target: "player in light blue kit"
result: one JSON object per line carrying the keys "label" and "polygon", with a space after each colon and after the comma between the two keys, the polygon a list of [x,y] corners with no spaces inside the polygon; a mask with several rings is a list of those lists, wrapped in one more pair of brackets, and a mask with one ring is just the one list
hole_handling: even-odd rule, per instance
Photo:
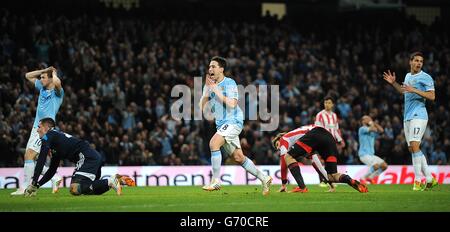
{"label": "player in light blue kit", "polygon": [[369,167],[369,171],[367,173],[361,181],[362,182],[369,181],[367,182],[374,183],[372,179],[379,175],[386,170],[388,166],[386,162],[375,154],[375,140],[378,136],[379,133],[383,133],[384,129],[377,123],[373,121],[371,117],[367,115],[364,115],[361,120],[362,125],[359,129],[358,133],[359,137],[359,147],[358,154],[361,162],[365,164]]}
{"label": "player in light blue kit", "polygon": [[[14,192],[10,195],[23,195],[26,187],[31,184],[31,182],[34,172],[36,156],[40,153],[41,145],[41,141],[37,132],[39,121],[44,118],[51,118],[55,120],[58,111],[63,101],[64,91],[62,87],[61,82],[57,75],[56,69],[51,67],[26,73],[25,77],[29,81],[34,84],[35,88],[39,91],[38,106],[37,104],[35,120],[26,148],[24,160],[24,183]],[[51,179],[53,188],[52,192],[55,193],[58,191],[58,187],[62,179],[60,176],[56,175]],[[47,171],[49,167],[44,167],[43,174]]]}
{"label": "player in light blue kit", "polygon": [[216,56],[211,59],[204,89],[202,97],[199,104],[200,109],[203,111],[207,105],[208,100],[210,108],[214,115],[217,131],[211,139],[209,144],[211,152],[212,175],[211,184],[203,186],[204,190],[209,191],[220,190],[220,171],[222,159],[220,148],[223,147],[226,152],[239,164],[247,171],[256,177],[262,182],[263,188],[263,195],[268,195],[270,190],[270,185],[272,181],[271,177],[266,175],[256,168],[253,162],[243,154],[240,143],[239,136],[243,128],[243,113],[238,104],[238,91],[236,82],[232,79],[223,75],[226,68],[227,63],[225,59],[221,57]]}
{"label": "player in light blue kit", "polygon": [[[431,173],[424,155],[420,149],[421,140],[426,129],[428,118],[425,103],[426,100],[435,101],[435,96],[434,81],[430,75],[421,70],[423,65],[423,54],[419,52],[414,52],[410,58],[410,72],[406,76],[403,85],[399,85],[396,81],[395,73],[391,73],[389,70],[383,74],[384,79],[390,84],[399,92],[404,95],[405,102],[404,111],[404,131],[409,150],[412,155],[412,159],[415,175],[415,179],[413,187],[413,191],[420,191],[426,189],[430,189],[437,185],[438,183]],[[425,186],[421,186],[421,179],[422,173],[425,175],[427,184]]]}

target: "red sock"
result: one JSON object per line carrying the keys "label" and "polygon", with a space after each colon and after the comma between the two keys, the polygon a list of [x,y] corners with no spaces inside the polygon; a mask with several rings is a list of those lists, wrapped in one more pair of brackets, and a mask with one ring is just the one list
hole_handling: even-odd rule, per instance
{"label": "red sock", "polygon": [[346,183],[350,185],[352,184],[353,179],[349,176],[345,174],[342,174],[339,178],[339,182],[342,183]]}
{"label": "red sock", "polygon": [[301,189],[305,189],[306,187],[304,183],[304,180],[301,174],[301,169],[300,171],[299,163],[297,162],[289,165],[289,169],[292,175],[295,179],[298,185]]}

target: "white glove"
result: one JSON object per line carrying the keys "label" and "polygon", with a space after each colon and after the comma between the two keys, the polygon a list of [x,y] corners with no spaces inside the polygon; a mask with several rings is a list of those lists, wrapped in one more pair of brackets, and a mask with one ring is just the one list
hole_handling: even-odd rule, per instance
{"label": "white glove", "polygon": [[26,189],[24,195],[26,197],[31,197],[36,196],[36,195],[38,188],[37,186],[30,184]]}

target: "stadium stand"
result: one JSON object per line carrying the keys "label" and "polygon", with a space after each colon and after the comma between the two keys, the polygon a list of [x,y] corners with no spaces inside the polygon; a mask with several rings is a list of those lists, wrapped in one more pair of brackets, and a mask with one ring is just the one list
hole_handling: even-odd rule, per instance
{"label": "stadium stand", "polygon": [[[18,167],[23,165],[24,150],[34,118],[37,96],[23,77],[26,72],[44,65],[52,65],[58,69],[66,95],[57,119],[58,126],[64,131],[88,140],[103,156],[106,165],[207,165],[209,161],[208,140],[215,131],[213,121],[176,121],[170,115],[170,105],[175,101],[170,96],[171,87],[177,84],[193,85],[192,76],[204,76],[210,58],[214,55],[222,55],[228,59],[231,76],[241,85],[280,85],[280,131],[287,131],[300,125],[312,123],[314,115],[321,110],[321,99],[329,93],[337,98],[336,110],[347,146],[339,156],[340,162],[346,164],[360,164],[357,155],[357,138],[358,120],[367,113],[380,122],[386,131],[376,143],[376,152],[390,164],[411,164],[411,159],[403,137],[402,98],[382,80],[382,72],[387,69],[395,70],[400,81],[407,72],[409,52],[420,50],[426,55],[424,69],[434,78],[437,96],[435,103],[428,103],[430,120],[422,148],[429,159],[437,144],[448,160],[450,152],[450,100],[450,51],[450,22],[437,17],[431,25],[426,25],[402,12],[388,12],[376,18],[367,13],[342,13],[338,18],[322,19],[297,16],[278,20],[271,16],[258,16],[253,11],[246,20],[234,16],[242,13],[230,13],[230,17],[207,18],[213,13],[201,14],[206,7],[201,7],[194,13],[183,15],[179,9],[162,9],[159,13],[153,9],[148,15],[144,9],[126,12],[98,8],[103,10],[78,13],[62,7],[57,10],[28,10],[24,13],[13,7],[0,9],[0,153],[0,167]],[[257,164],[278,164],[278,157],[269,145],[271,138],[276,132],[259,132],[259,121],[246,121],[241,137],[244,151]],[[177,17],[163,17],[167,12]]]}

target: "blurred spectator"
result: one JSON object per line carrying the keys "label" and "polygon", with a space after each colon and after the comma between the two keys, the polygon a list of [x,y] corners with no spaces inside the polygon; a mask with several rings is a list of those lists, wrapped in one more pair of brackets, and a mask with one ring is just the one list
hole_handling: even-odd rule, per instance
{"label": "blurred spectator", "polygon": [[436,146],[436,150],[431,153],[430,162],[430,164],[435,165],[446,165],[447,163],[447,157],[444,151],[442,151],[441,146]]}
{"label": "blurred spectator", "polygon": [[[325,95],[335,94],[340,125],[347,146],[338,156],[346,164],[356,164],[358,118],[367,113],[383,124],[385,130],[376,147],[389,164],[411,164],[403,133],[402,105],[403,98],[392,88],[385,88],[385,83],[380,76],[383,70],[390,69],[396,72],[400,82],[404,77],[410,51],[421,50],[425,53],[424,68],[435,79],[436,101],[427,105],[430,109],[426,155],[450,154],[450,131],[446,129],[450,124],[450,82],[448,75],[450,71],[449,26],[441,20],[427,26],[401,14],[393,21],[386,17],[374,18],[369,16],[339,17],[332,23],[316,20],[313,27],[285,18],[280,21],[261,18],[252,20],[206,22],[194,19],[177,20],[151,19],[133,15],[125,17],[104,14],[67,16],[66,11],[34,11],[29,14],[10,12],[1,8],[0,53],[0,150],[4,155],[0,157],[0,166],[22,166],[23,153],[35,113],[37,100],[32,86],[27,84],[23,74],[43,63],[57,67],[66,93],[62,108],[57,116],[58,126],[65,131],[86,139],[104,154],[106,165],[196,165],[209,163],[209,140],[216,128],[210,121],[176,120],[170,116],[170,106],[174,100],[171,96],[171,88],[179,83],[193,88],[193,76],[205,76],[210,57],[219,54],[228,58],[230,75],[239,85],[280,85],[279,131],[260,132],[260,121],[246,120],[241,135],[243,149],[250,150],[249,156],[259,164],[277,164],[278,158],[270,146],[270,137],[278,132],[291,130],[301,125],[312,123],[312,119],[321,109],[321,101]],[[247,107],[257,108],[258,102],[247,99]],[[246,116],[257,116],[254,110]],[[74,165],[66,161],[64,165]]]}

